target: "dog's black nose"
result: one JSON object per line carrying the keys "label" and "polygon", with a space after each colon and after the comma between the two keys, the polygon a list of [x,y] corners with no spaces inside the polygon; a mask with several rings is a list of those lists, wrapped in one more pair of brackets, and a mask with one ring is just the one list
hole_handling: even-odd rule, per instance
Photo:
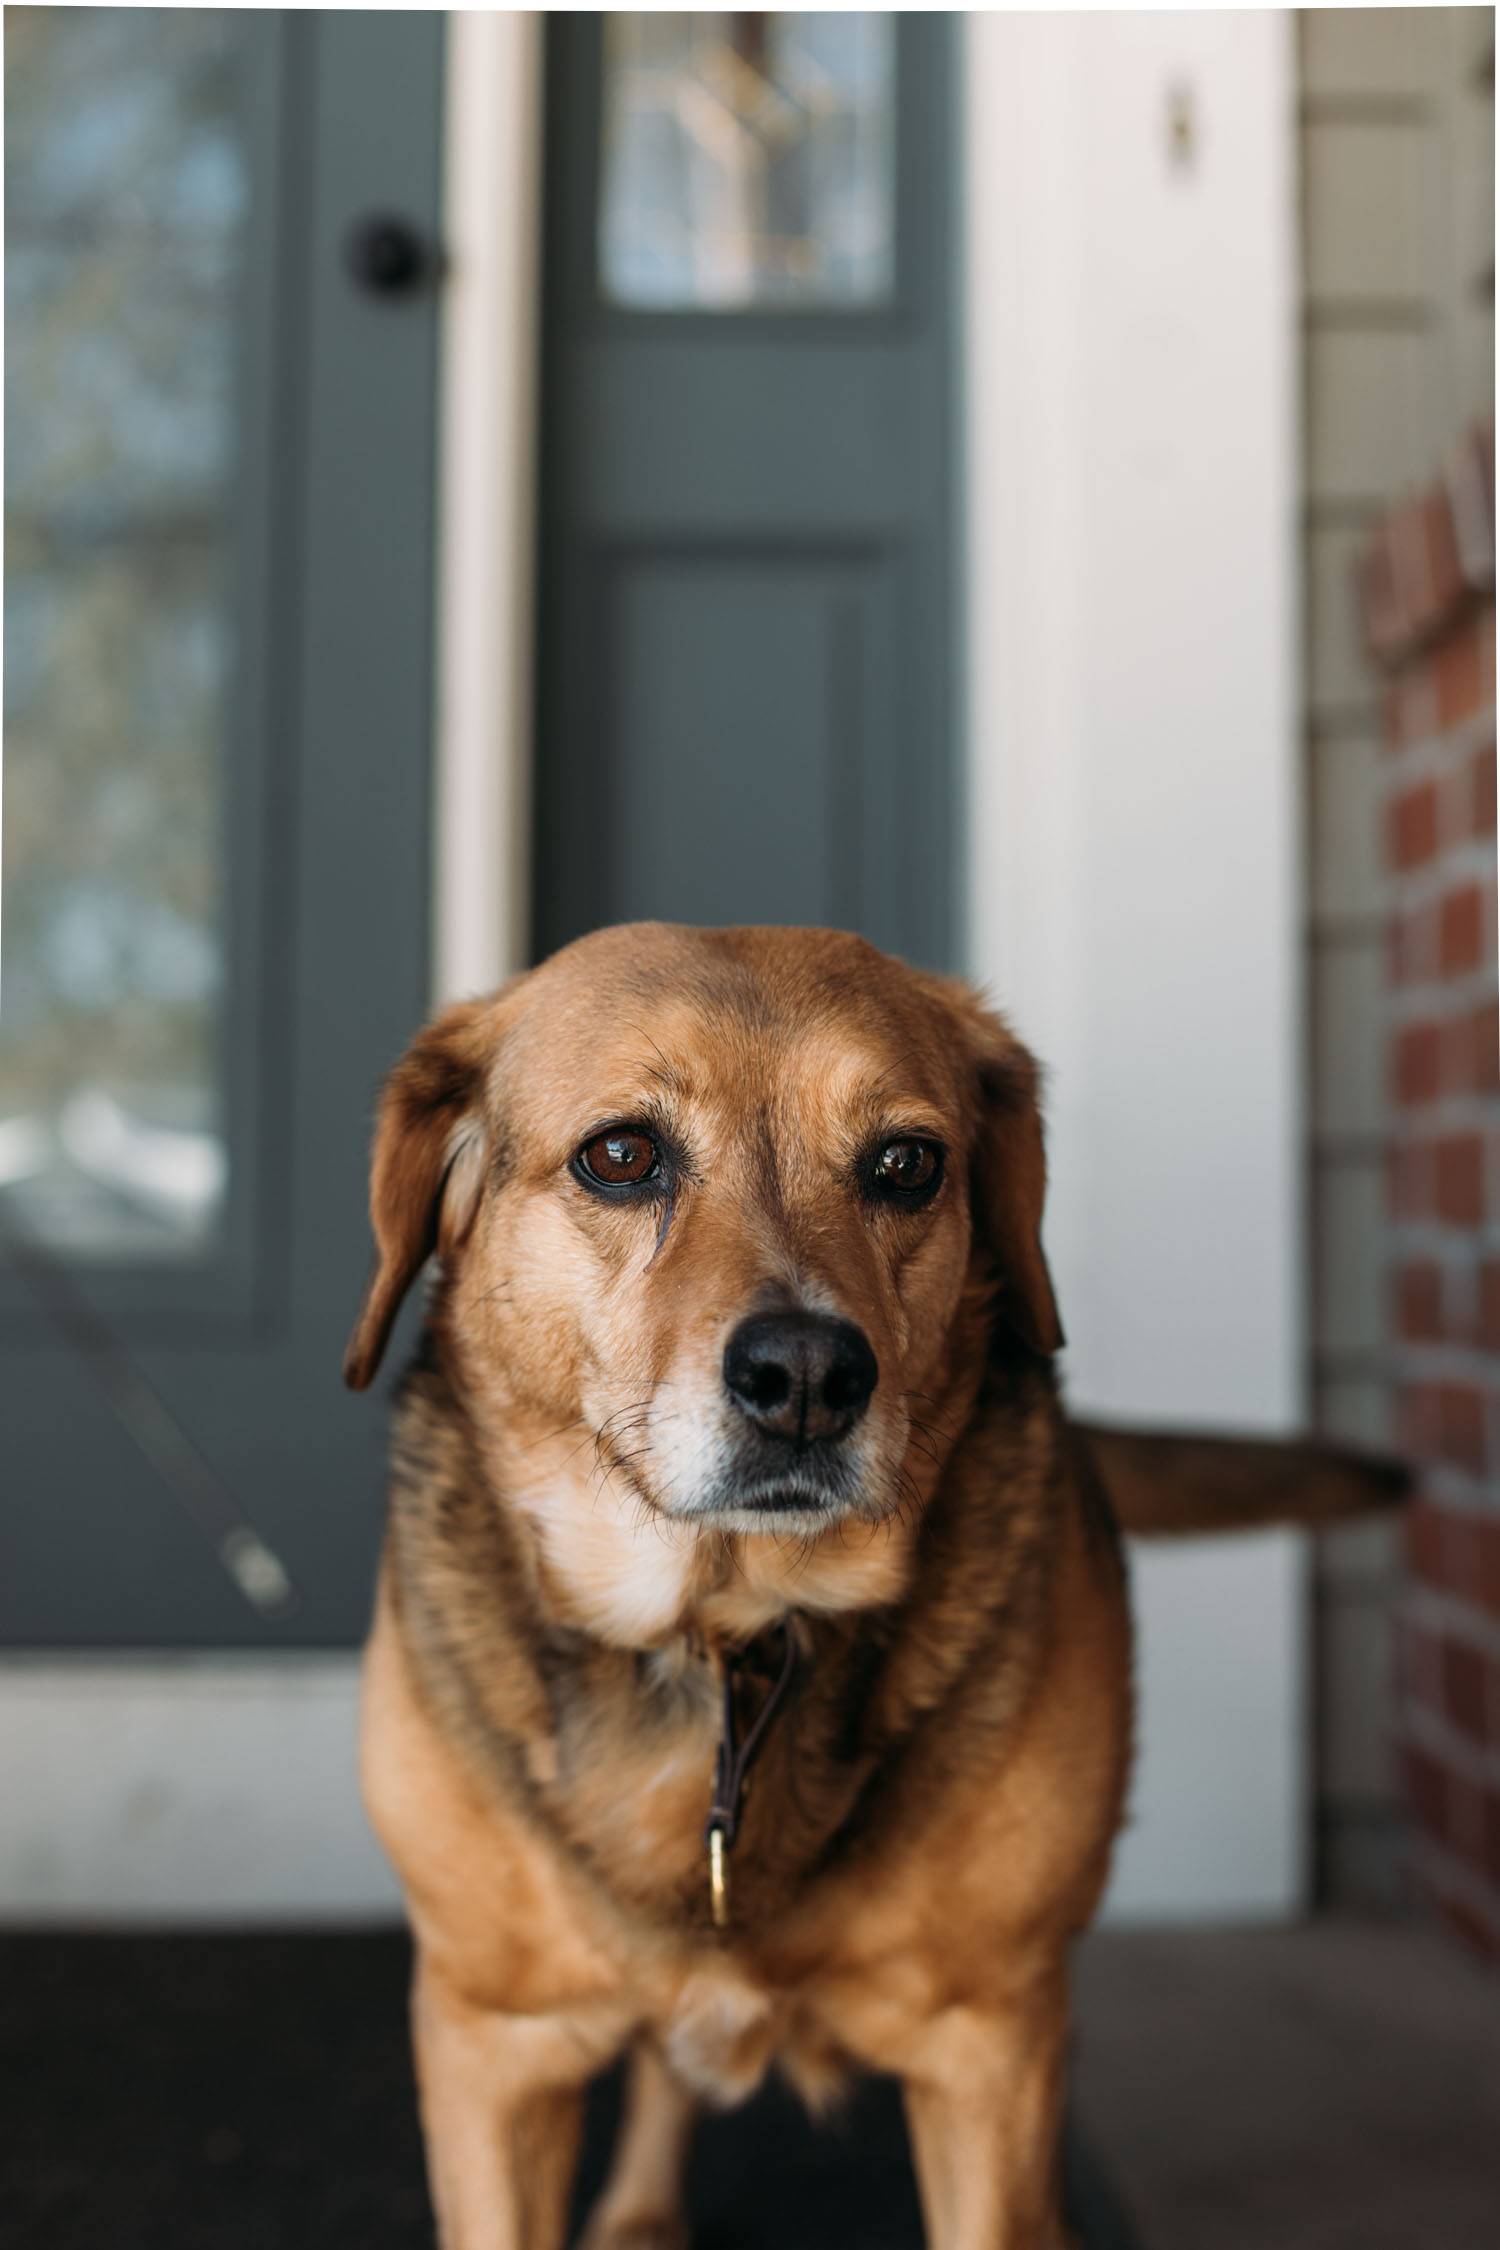
{"label": "dog's black nose", "polygon": [[723,1382],[746,1415],[766,1433],[800,1442],[843,1437],[862,1415],[879,1378],[876,1358],[862,1331],[845,1320],[801,1311],[770,1314],[745,1320],[730,1337],[723,1360]]}

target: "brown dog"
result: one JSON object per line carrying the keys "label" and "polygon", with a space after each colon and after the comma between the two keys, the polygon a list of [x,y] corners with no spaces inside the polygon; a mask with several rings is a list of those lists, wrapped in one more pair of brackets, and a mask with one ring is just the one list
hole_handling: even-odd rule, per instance
{"label": "brown dog", "polygon": [[[1063,2242],[1055,2175],[1071,1945],[1100,1900],[1124,1797],[1131,1736],[1130,1627],[1115,1521],[1091,1449],[1151,1494],[1137,1441],[1068,1427],[1051,1369],[1062,1335],[1040,1241],[1045,1166],[1032,1059],[967,990],[835,933],[642,926],[591,935],[489,999],[453,1007],[417,1039],[382,1098],[371,1189],[379,1263],[347,1357],[350,1383],[371,1381],[402,1296],[432,1251],[442,1261],[422,1350],[400,1396],[388,1554],[368,1658],[363,1776],[371,1814],[406,1888],[418,1951],[414,2026],[431,2177],[445,2250],[552,2250],[563,2238],[584,2082],[628,2046],[633,2077],[615,2169],[586,2237],[592,2250],[683,2244],[680,2178],[695,2105],[738,2101],[775,2059],[814,2103],[860,2067],[903,2079],[929,2241],[944,2250],[1049,2250]],[[1237,1514],[1268,1513],[1255,1448],[1241,1451]],[[759,1718],[753,1786],[734,1767]],[[1159,1513],[1168,1524],[1193,1520],[1179,1493]],[[1368,1480],[1346,1464],[1350,1499],[1369,1500]]]}

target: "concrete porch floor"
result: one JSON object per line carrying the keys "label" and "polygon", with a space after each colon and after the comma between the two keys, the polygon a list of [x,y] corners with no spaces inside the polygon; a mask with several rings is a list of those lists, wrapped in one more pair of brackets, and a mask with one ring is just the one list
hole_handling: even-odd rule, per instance
{"label": "concrete porch floor", "polygon": [[1415,1923],[1324,1920],[1290,1932],[1099,1932],[1083,1948],[1077,1982],[1077,2107],[1080,2121],[1150,2250],[1477,2250],[1500,2241],[1500,1978],[1435,1931]]}

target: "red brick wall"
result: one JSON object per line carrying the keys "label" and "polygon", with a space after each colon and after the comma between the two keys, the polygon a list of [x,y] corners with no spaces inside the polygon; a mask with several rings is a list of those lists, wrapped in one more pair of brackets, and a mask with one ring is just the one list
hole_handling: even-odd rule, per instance
{"label": "red brick wall", "polygon": [[1387,1208],[1394,1427],[1419,1476],[1419,1497],[1409,1520],[1398,1708],[1402,1772],[1416,1832],[1413,1873],[1418,1887],[1473,1946],[1500,1959],[1500,1024],[1497,1020],[1494,523],[1493,430],[1472,434],[1431,492],[1391,515],[1364,556],[1362,587],[1369,644],[1386,677],[1385,851],[1393,905],[1388,961],[1390,1143]]}

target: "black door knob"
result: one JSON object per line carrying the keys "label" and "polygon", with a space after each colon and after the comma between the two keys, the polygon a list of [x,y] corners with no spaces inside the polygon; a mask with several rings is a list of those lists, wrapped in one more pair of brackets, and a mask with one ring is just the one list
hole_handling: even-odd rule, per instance
{"label": "black door knob", "polygon": [[350,275],[360,287],[375,295],[394,296],[410,293],[425,283],[436,264],[430,246],[411,221],[395,213],[372,213],[355,222],[346,239],[345,258]]}

